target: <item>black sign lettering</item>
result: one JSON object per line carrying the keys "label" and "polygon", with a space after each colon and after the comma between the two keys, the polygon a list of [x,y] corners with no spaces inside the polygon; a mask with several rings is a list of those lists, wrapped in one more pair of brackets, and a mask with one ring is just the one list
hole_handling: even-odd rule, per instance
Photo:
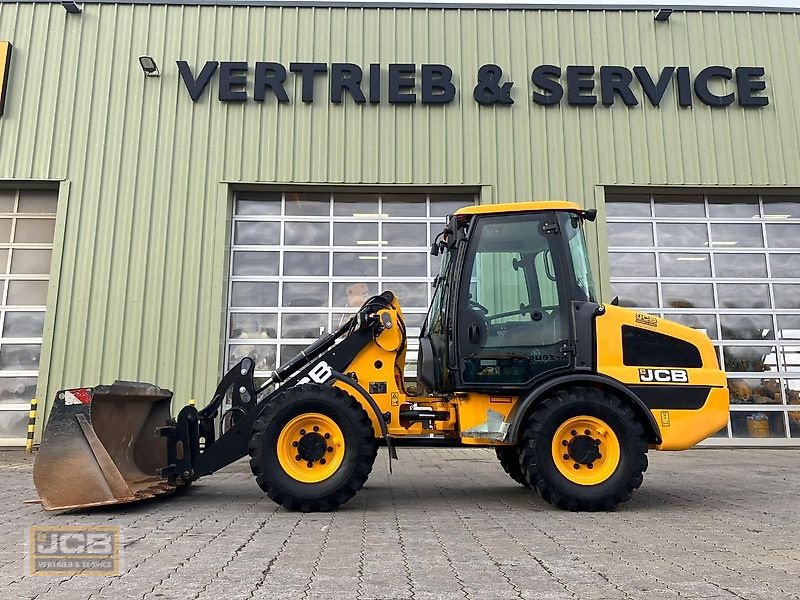
{"label": "black sign lettering", "polygon": [[379,104],[381,99],[381,73],[380,64],[370,64],[369,101],[372,104]]}
{"label": "black sign lettering", "polygon": [[290,102],[289,97],[285,89],[284,84],[287,74],[285,67],[281,63],[267,62],[255,62],[255,79],[253,99],[259,102],[264,102],[267,89],[271,89],[279,103],[286,103]]}
{"label": "black sign lettering", "polygon": [[247,82],[246,75],[248,71],[248,64],[245,62],[220,62],[219,100],[241,102],[247,101],[247,93],[246,89]]}
{"label": "black sign lettering", "polygon": [[615,96],[618,94],[626,106],[630,107],[638,105],[638,101],[630,88],[633,77],[631,71],[624,67],[618,66],[601,66],[600,71],[601,97],[603,105],[610,106],[614,104]]}
{"label": "black sign lettering", "polygon": [[563,99],[563,88],[558,80],[561,75],[561,68],[554,65],[540,65],[533,70],[531,77],[532,83],[543,90],[544,94],[534,91],[532,97],[534,103],[547,106],[557,104]]}
{"label": "black sign lettering", "polygon": [[764,76],[766,70],[762,67],[739,67],[735,69],[738,99],[739,106],[762,107],[768,105],[769,101],[768,96],[753,96],[754,92],[764,91],[766,88],[766,84],[763,80],[757,79]]}
{"label": "black sign lettering", "polygon": [[193,102],[195,102],[200,98],[211,79],[218,66],[218,62],[214,61],[209,61],[205,63],[197,78],[195,78],[190,67],[186,61],[177,61],[179,73]]}
{"label": "black sign lettering", "polygon": [[710,66],[700,71],[695,80],[694,85],[695,93],[702,102],[711,107],[720,107],[727,106],[733,103],[735,99],[733,92],[720,97],[709,90],[709,80],[715,77],[727,80],[732,80],[733,74],[729,68],[721,66]]}
{"label": "black sign lettering", "polygon": [[582,92],[593,92],[595,85],[593,77],[595,70],[593,66],[568,66],[566,69],[568,92],[568,104],[578,106],[595,106],[598,100],[594,94],[582,94]]}
{"label": "black sign lettering", "polygon": [[422,104],[446,104],[450,102],[455,98],[456,90],[452,82],[453,73],[449,66],[439,64],[422,64]]}
{"label": "black sign lettering", "polygon": [[478,82],[473,91],[473,97],[479,104],[486,105],[492,105],[498,103],[502,105],[510,105],[514,103],[511,93],[513,82],[502,82],[503,72],[500,66],[493,64],[487,64],[480,67],[478,71]]}
{"label": "black sign lettering", "polygon": [[[206,92],[219,69],[217,96],[223,102],[244,102],[251,97],[253,101],[262,103],[272,94],[278,103],[300,102],[314,103],[315,79],[330,74],[324,85],[328,91],[327,102],[340,105],[348,94],[355,104],[422,104],[447,105],[454,101],[458,92],[457,79],[449,65],[434,63],[388,63],[388,83],[383,84],[382,64],[374,63],[364,66],[352,63],[333,63],[293,62],[287,67],[278,62],[207,61],[195,72],[186,61],[176,61],[180,78],[193,102],[197,102]],[[629,108],[638,106],[641,98],[645,96],[653,107],[659,107],[674,76],[677,103],[681,107],[692,107],[695,97],[703,104],[713,107],[727,107],[737,101],[741,107],[763,107],[769,105],[764,67],[752,66],[729,67],[718,65],[706,66],[694,77],[688,66],[668,66],[661,68],[656,79],[645,66],[571,65],[564,68],[557,65],[542,64],[530,71],[530,103],[541,106],[557,105],[566,100],[570,106],[598,106],[611,107],[620,102]],[[486,63],[477,68],[477,81],[472,94],[474,101],[483,106],[513,105],[513,81],[507,81],[501,65]],[[289,89],[300,88],[299,98],[291,98]],[[368,67],[368,81],[364,73]],[[248,89],[252,83],[252,97]],[[388,99],[383,93],[388,88]],[[286,81],[292,77],[299,81]]]}
{"label": "black sign lettering", "polygon": [[298,73],[302,79],[302,85],[301,98],[303,103],[312,103],[314,99],[314,83],[315,75],[327,72],[327,66],[322,63],[301,63],[290,63],[290,71],[294,73]]}
{"label": "black sign lettering", "polygon": [[651,76],[646,68],[642,66],[637,66],[632,69],[645,94],[652,105],[658,107],[668,86],[674,72],[675,68],[671,66],[663,68],[659,75],[658,81],[654,82]]}
{"label": "black sign lettering", "polygon": [[692,106],[692,99],[689,67],[678,67],[676,70],[677,76],[678,102],[680,107],[688,107]]}
{"label": "black sign lettering", "polygon": [[416,69],[414,64],[390,64],[388,76],[389,86],[389,102],[393,104],[412,104],[416,102],[416,93],[404,91],[407,90],[413,90],[415,86],[415,77]]}
{"label": "black sign lettering", "polygon": [[331,65],[330,86],[330,99],[332,103],[338,104],[342,102],[343,91],[346,90],[357,104],[361,104],[366,103],[366,99],[361,89],[362,71],[359,66],[351,63],[334,63]]}

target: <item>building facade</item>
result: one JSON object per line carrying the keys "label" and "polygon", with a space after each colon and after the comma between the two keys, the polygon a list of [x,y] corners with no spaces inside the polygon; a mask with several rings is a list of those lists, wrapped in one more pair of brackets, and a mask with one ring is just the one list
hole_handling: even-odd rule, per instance
{"label": "building facade", "polygon": [[411,7],[278,5],[262,2],[87,2],[66,11],[62,3],[20,2],[0,3],[0,437],[5,444],[23,441],[31,396],[47,406],[58,389],[123,379],[150,381],[175,390],[177,403],[208,398],[224,368],[249,353],[263,375],[352,312],[353,295],[390,288],[399,294],[414,334],[422,323],[437,262],[426,251],[448,212],[467,203],[569,198],[600,213],[588,232],[602,296],[704,329],[714,340],[731,381],[731,420],[710,444],[797,444],[800,436],[800,361],[800,82],[793,67],[800,52],[800,17],[791,11],[679,10],[655,20],[653,10],[456,7]]}

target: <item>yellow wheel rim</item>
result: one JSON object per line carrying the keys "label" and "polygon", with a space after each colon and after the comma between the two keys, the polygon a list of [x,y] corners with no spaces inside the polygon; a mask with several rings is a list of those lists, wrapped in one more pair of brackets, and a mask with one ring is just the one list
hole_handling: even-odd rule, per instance
{"label": "yellow wheel rim", "polygon": [[620,443],[614,431],[601,419],[591,416],[581,415],[567,419],[556,431],[552,441],[552,457],[559,472],[571,482],[587,486],[600,484],[610,478],[618,467],[620,459]]}
{"label": "yellow wheel rim", "polygon": [[277,443],[277,454],[280,465],[289,476],[298,481],[305,483],[319,483],[331,477],[341,465],[345,454],[345,445],[343,433],[334,420],[324,414],[316,413],[305,413],[295,417],[284,426],[279,435]]}

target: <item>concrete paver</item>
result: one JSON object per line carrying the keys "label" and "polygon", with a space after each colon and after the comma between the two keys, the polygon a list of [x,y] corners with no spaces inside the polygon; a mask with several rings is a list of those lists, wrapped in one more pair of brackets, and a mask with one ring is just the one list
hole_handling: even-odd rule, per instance
{"label": "concrete paver", "polygon": [[[611,513],[567,513],[555,509],[504,474],[491,450],[479,449],[400,449],[393,476],[387,475],[383,451],[366,486],[350,503],[335,513],[301,514],[278,509],[259,489],[243,461],[197,483],[185,493],[157,501],[90,512],[49,513],[23,500],[35,498],[31,477],[32,457],[17,451],[0,452],[0,597],[45,599],[166,598],[372,599],[422,600],[427,599],[646,599],[796,599],[800,600],[800,551],[796,531],[800,510],[800,482],[797,449],[706,449],[675,453],[652,453],[645,481],[633,500]],[[26,529],[33,525],[119,525],[122,535],[122,574],[117,577],[26,577]]]}

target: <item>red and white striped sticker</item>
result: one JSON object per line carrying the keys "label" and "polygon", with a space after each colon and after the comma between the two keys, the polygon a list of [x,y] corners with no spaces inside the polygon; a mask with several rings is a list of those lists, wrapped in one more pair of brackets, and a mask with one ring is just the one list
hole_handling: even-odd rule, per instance
{"label": "red and white striped sticker", "polygon": [[91,401],[91,389],[85,388],[70,390],[65,391],[64,401],[65,405],[89,404]]}

